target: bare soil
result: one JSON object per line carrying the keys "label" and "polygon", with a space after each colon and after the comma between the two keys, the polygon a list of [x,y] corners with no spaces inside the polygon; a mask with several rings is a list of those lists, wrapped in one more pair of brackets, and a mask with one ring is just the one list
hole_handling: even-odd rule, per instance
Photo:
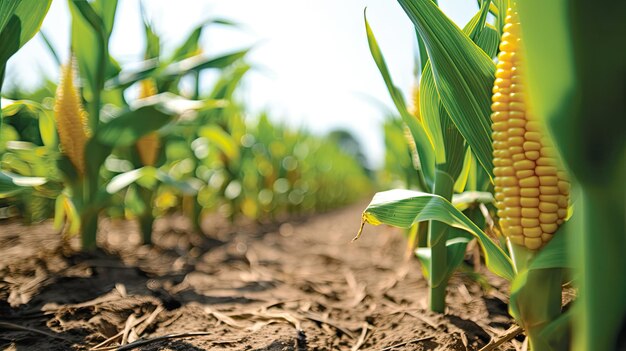
{"label": "bare soil", "polygon": [[[78,253],[78,238],[63,239],[49,222],[29,227],[16,222],[0,222],[0,349],[11,350],[385,350],[478,350],[514,326],[507,312],[506,282],[487,273],[476,258],[476,249],[469,249],[467,262],[483,274],[484,282],[479,285],[473,273],[458,273],[451,279],[447,301],[449,306],[445,315],[429,312],[427,306],[428,288],[416,259],[407,254],[407,244],[400,231],[391,228],[366,226],[361,240],[350,242],[359,227],[360,213],[365,203],[333,212],[273,225],[231,224],[213,220],[207,222],[208,237],[192,233],[183,217],[168,217],[157,222],[154,247],[140,245],[137,227],[132,221],[103,221],[99,244],[104,249],[96,254]],[[497,348],[501,350],[521,350],[523,334]]]}

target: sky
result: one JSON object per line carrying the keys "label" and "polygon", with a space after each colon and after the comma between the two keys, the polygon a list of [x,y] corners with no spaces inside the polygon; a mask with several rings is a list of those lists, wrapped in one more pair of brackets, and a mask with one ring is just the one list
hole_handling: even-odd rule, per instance
{"label": "sky", "polygon": [[[385,57],[395,83],[407,96],[414,82],[413,74],[415,41],[413,25],[397,2],[391,0],[188,0],[143,0],[149,18],[163,39],[162,48],[167,53],[171,53],[197,25],[208,18],[217,17],[229,19],[240,24],[238,28],[214,26],[207,29],[201,39],[203,50],[210,56],[253,46],[248,60],[256,67],[243,81],[239,97],[247,103],[251,114],[267,110],[273,120],[285,122],[294,127],[304,127],[313,132],[321,133],[340,128],[350,130],[361,144],[371,166],[380,166],[384,159],[382,124],[389,111],[394,111],[393,104],[368,49],[362,13],[367,6],[367,16]],[[141,19],[139,0],[119,0],[115,24],[110,43],[110,52],[123,66],[141,61],[145,43]],[[58,68],[40,36],[36,36],[8,61],[6,86],[17,84],[26,88],[36,87],[43,76],[58,80]],[[68,58],[70,37],[70,16],[66,0],[54,0],[42,28],[64,61]],[[462,27],[477,10],[476,0],[439,0],[442,10]],[[205,73],[208,91],[212,73]]]}

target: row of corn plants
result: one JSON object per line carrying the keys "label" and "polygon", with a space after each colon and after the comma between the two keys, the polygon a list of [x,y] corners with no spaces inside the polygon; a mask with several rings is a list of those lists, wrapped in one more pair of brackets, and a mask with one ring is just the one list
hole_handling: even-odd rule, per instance
{"label": "row of corn plants", "polygon": [[[617,128],[593,121],[594,110],[604,111],[603,118],[615,122],[608,114],[623,116],[623,104],[619,106],[616,72],[624,68],[615,59],[601,75],[617,92],[601,93],[600,79],[593,76],[600,71],[591,61],[592,54],[587,49],[600,47],[583,27],[584,11],[597,12],[598,6],[560,1],[548,4],[538,1],[481,1],[479,11],[463,29],[458,28],[431,0],[398,0],[415,26],[421,63],[421,74],[416,105],[419,113],[409,113],[400,91],[394,86],[372,30],[366,20],[366,30],[371,52],[403,121],[410,132],[412,147],[417,155],[416,171],[421,180],[416,190],[395,190],[377,193],[363,214],[363,223],[390,225],[405,228],[428,224],[425,246],[416,250],[430,284],[430,309],[444,313],[446,281],[458,266],[456,258],[465,256],[465,247],[459,245],[459,232],[473,235],[482,247],[487,269],[511,282],[509,312],[526,332],[531,350],[614,350],[624,346],[623,334],[626,317],[623,277],[626,265],[620,252],[625,249],[624,206],[625,142],[617,135],[624,132],[623,117]],[[570,280],[579,290],[579,295],[571,308],[562,311],[562,286]],[[469,204],[478,200],[487,211],[473,217],[460,211]],[[496,238],[484,233],[486,219],[496,219]],[[614,38],[616,34],[608,30],[592,29],[599,37]]]}
{"label": "row of corn plants", "polygon": [[[371,191],[371,182],[364,166],[356,160],[335,140],[271,122],[265,115],[249,119],[245,106],[237,101],[236,92],[240,82],[251,67],[244,61],[248,49],[212,57],[204,55],[199,38],[206,27],[213,24],[235,26],[232,22],[221,19],[211,19],[199,25],[173,53],[163,53],[158,29],[143,16],[146,40],[144,60],[124,70],[108,52],[108,41],[114,26],[117,1],[73,1],[69,2],[72,17],[72,51],[68,62],[62,66],[59,83],[48,82],[31,94],[15,89],[2,99],[3,127],[0,133],[0,204],[4,216],[20,215],[29,221],[38,221],[54,216],[57,227],[69,234],[80,234],[83,250],[95,249],[99,219],[104,215],[131,218],[138,221],[144,243],[151,244],[154,219],[173,211],[185,212],[199,230],[206,213],[218,211],[231,218],[241,215],[260,221],[273,219],[295,213],[320,211],[348,203]],[[207,92],[199,74],[207,69],[218,70],[219,78]],[[191,77],[194,87],[191,92],[184,90],[181,80]],[[45,14],[43,10],[40,22],[32,28],[34,36]],[[60,56],[49,46],[54,57]]]}

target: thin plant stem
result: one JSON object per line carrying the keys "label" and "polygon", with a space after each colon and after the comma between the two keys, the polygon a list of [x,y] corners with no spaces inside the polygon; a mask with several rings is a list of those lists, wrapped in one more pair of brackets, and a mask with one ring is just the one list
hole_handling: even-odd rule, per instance
{"label": "thin plant stem", "polygon": [[[448,267],[447,266],[447,249],[446,244],[449,225],[436,221],[429,222],[428,242],[431,249],[430,282],[430,290],[429,297],[430,309],[435,312],[444,313],[445,309],[445,303]],[[447,172],[436,170],[435,176],[434,193],[448,200],[451,200],[454,186],[454,181]]]}

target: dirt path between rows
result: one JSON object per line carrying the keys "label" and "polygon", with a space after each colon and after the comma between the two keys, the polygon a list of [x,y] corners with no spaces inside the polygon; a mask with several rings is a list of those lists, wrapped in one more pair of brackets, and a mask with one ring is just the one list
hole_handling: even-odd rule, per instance
{"label": "dirt path between rows", "polygon": [[[210,238],[189,233],[182,218],[173,217],[158,221],[154,249],[139,245],[139,236],[133,222],[104,222],[100,241],[104,251],[96,255],[76,254],[77,238],[65,242],[48,222],[30,228],[14,222],[0,222],[0,349],[11,350],[403,350],[477,350],[501,335],[512,326],[506,310],[506,285],[489,274],[481,286],[469,273],[455,275],[450,283],[447,315],[439,315],[427,311],[427,286],[416,259],[406,259],[406,243],[400,232],[391,228],[366,226],[362,239],[350,243],[359,226],[360,213],[365,203],[328,213],[277,225],[258,226],[217,224],[209,225]],[[517,350],[523,337],[519,336],[498,350]],[[131,344],[138,340],[150,340],[144,344]],[[493,288],[484,288],[487,280]]]}

